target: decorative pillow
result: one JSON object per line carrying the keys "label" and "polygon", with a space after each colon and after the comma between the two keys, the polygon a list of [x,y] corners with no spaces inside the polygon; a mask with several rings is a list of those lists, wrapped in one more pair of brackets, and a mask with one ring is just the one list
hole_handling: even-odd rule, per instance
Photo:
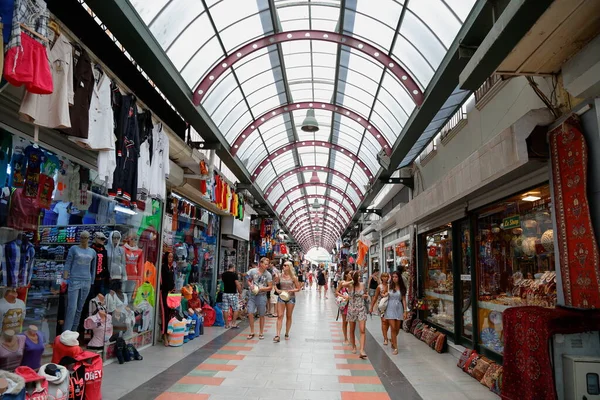
{"label": "decorative pillow", "polygon": [[475,351],[476,350],[469,349],[465,349],[460,357],[458,362],[457,365],[460,368],[464,370],[466,364],[468,360]]}
{"label": "decorative pillow", "polygon": [[494,383],[493,378],[494,380],[494,375],[497,373],[498,369],[502,368],[501,366],[495,363],[492,363],[487,370],[484,376],[480,382],[491,390],[493,386]]}
{"label": "decorative pillow", "polygon": [[421,321],[420,321],[415,328],[413,333],[416,338],[419,339],[421,338],[424,328],[425,330],[426,325]]}
{"label": "decorative pillow", "polygon": [[420,319],[416,318],[415,318],[412,323],[410,330],[410,333],[414,334],[414,332],[416,328],[421,321]]}
{"label": "decorative pillow", "polygon": [[499,395],[500,395],[502,388],[503,369],[501,366],[492,376],[492,382],[493,384],[490,390],[495,393]]}
{"label": "decorative pillow", "polygon": [[426,343],[426,344],[430,344],[427,342],[429,342],[435,333],[435,329],[432,327],[426,326],[424,329],[422,334],[420,340]]}
{"label": "decorative pillow", "polygon": [[477,363],[473,371],[473,376],[477,381],[481,381],[483,378],[490,365],[494,362],[485,357],[481,357],[477,362]]}
{"label": "decorative pillow", "polygon": [[463,370],[471,375],[472,375],[472,372],[475,367],[477,363],[477,361],[480,356],[475,352],[474,351],[466,362],[464,367]]}
{"label": "decorative pillow", "polygon": [[404,320],[404,322],[402,326],[402,329],[406,332],[410,332],[411,327],[412,329],[412,324],[415,317],[415,314],[410,312],[406,320]]}
{"label": "decorative pillow", "polygon": [[440,333],[435,342],[435,350],[439,353],[441,353],[445,351],[446,349],[446,335],[441,333]]}
{"label": "decorative pillow", "polygon": [[435,345],[437,341],[437,339],[441,334],[440,332],[434,331],[433,339],[432,337],[428,343],[427,341],[428,346],[433,349],[435,349]]}

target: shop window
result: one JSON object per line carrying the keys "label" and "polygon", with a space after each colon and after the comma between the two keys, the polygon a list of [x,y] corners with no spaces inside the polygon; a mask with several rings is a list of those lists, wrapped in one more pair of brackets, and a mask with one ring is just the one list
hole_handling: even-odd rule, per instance
{"label": "shop window", "polygon": [[[108,196],[105,179],[98,179],[97,172],[18,136],[2,131],[0,135],[4,157],[0,160],[0,256],[1,263],[0,319],[2,338],[22,350],[22,356],[4,351],[0,357],[0,369],[12,370],[23,364],[38,369],[40,363],[60,361],[62,349],[75,346],[102,354],[105,359],[115,356],[115,340],[121,338],[139,348],[152,343],[158,279],[157,270],[161,227],[162,201],[150,199],[139,199],[135,208],[125,205]],[[13,152],[5,151],[8,145]],[[78,332],[70,335],[67,330]]]}
{"label": "shop window", "polygon": [[482,346],[499,353],[503,352],[504,344],[502,320],[502,312],[509,307],[530,305],[552,307],[556,306],[556,279],[554,268],[555,261],[552,222],[552,207],[549,186],[546,185],[510,198],[479,211],[477,216],[476,249],[478,304],[479,342]]}
{"label": "shop window", "polygon": [[461,297],[462,331],[462,336],[468,339],[472,339],[473,334],[473,330],[472,293],[471,243],[471,239],[469,223],[466,219],[460,223],[460,279],[459,294]]}
{"label": "shop window", "polygon": [[454,332],[454,313],[452,247],[452,228],[450,224],[424,235],[422,237],[425,246],[424,265],[424,282],[426,309],[424,312],[425,319],[451,332]]}
{"label": "shop window", "polygon": [[393,245],[385,248],[386,268],[386,272],[391,272],[395,270],[395,264],[394,266],[395,260],[394,249]]}

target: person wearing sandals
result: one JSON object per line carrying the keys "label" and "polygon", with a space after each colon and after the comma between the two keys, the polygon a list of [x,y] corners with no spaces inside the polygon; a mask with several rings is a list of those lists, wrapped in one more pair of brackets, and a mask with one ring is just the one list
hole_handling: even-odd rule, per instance
{"label": "person wearing sandals", "polygon": [[259,317],[259,339],[263,341],[264,337],[265,318],[267,303],[267,298],[266,293],[272,291],[273,283],[271,274],[267,271],[270,262],[268,258],[264,257],[260,260],[259,266],[248,271],[247,276],[250,292],[247,306],[250,329],[250,333],[247,338],[249,340],[255,337],[254,321],[256,312],[258,311]]}
{"label": "person wearing sandals", "polygon": [[[389,274],[385,272],[380,275],[380,283],[377,288],[372,300],[370,311],[371,315],[373,312],[375,307],[379,307],[379,301],[384,298],[388,296],[388,288]],[[384,340],[383,344],[388,346],[388,339],[389,323],[385,317],[385,313],[382,314],[378,311],[381,315],[381,327],[383,335]]]}
{"label": "person wearing sandals", "polygon": [[277,312],[278,316],[277,323],[277,336],[273,339],[275,343],[280,343],[280,335],[283,323],[284,313],[286,317],[286,328],[285,339],[289,341],[289,334],[292,324],[292,316],[296,301],[295,293],[301,290],[301,286],[296,275],[292,262],[286,261],[283,265],[283,269],[279,276],[279,285],[275,289],[278,296]]}
{"label": "person wearing sandals", "polygon": [[[222,274],[221,278],[224,286],[223,297],[223,312],[226,325],[225,329],[234,328],[238,328],[237,319],[240,308],[240,299],[242,290],[242,286],[238,279],[238,275],[235,271],[235,264],[230,264],[227,271]],[[232,324],[230,327],[228,318],[230,310],[233,312],[232,319]]]}
{"label": "person wearing sandals", "polygon": [[365,289],[365,284],[360,281],[361,276],[359,271],[354,271],[352,274],[352,281],[343,283],[344,286],[349,288],[349,299],[347,317],[347,321],[349,322],[351,343],[352,347],[352,353],[355,354],[357,350],[356,347],[355,335],[354,334],[357,322],[359,323],[360,339],[360,358],[364,359],[368,358],[365,352],[366,333],[365,330],[368,311],[367,307],[368,293]]}
{"label": "person wearing sandals", "polygon": [[[342,285],[347,282],[352,282],[352,270],[348,269],[344,273],[343,278],[338,284],[336,291],[336,298],[340,297],[344,297],[347,301],[349,298],[349,293],[348,288]],[[344,340],[343,345],[349,345],[348,336],[348,320],[347,322],[348,303],[344,308],[339,311],[342,316],[342,329],[344,336]]]}
{"label": "person wearing sandals", "polygon": [[398,271],[394,271],[391,275],[391,279],[388,288],[388,304],[385,313],[385,318],[388,322],[391,328],[391,342],[394,356],[398,354],[397,336],[401,328],[401,322],[406,318],[406,287],[402,278],[402,277]]}

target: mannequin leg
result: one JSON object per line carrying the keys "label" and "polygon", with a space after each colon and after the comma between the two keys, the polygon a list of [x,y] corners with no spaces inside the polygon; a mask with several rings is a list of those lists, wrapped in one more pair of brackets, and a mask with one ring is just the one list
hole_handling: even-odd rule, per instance
{"label": "mannequin leg", "polygon": [[[91,282],[81,281],[77,283],[78,289],[73,289],[78,292],[76,297],[75,312],[73,317],[73,321],[71,329],[73,331],[77,331],[78,329],[82,311],[86,300],[89,294],[91,287]],[[71,308],[71,295],[69,295],[69,303],[68,307]],[[72,292],[69,288],[69,294]],[[67,328],[68,326],[66,323],[65,325]]]}

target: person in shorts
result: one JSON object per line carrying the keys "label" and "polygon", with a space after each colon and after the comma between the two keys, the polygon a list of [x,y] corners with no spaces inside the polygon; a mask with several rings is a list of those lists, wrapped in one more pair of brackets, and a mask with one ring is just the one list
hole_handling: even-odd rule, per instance
{"label": "person in shorts", "polygon": [[[272,290],[273,282],[271,274],[267,271],[270,262],[268,258],[265,257],[261,259],[258,267],[250,270],[247,274],[247,278],[250,289],[248,304],[248,314],[250,329],[250,333],[247,338],[249,340],[255,337],[254,321],[256,312],[259,314],[259,339],[264,340],[264,332],[265,318],[267,303],[267,298],[266,294]],[[258,289],[258,293],[255,294],[252,289],[255,285]]]}
{"label": "person in shorts", "polygon": [[[224,284],[223,297],[223,311],[225,322],[225,328],[238,328],[237,319],[240,308],[240,298],[242,290],[242,286],[238,279],[238,275],[235,271],[235,264],[230,264],[227,271],[223,273],[221,278]],[[230,309],[233,313],[231,326],[229,323],[229,315]]]}

